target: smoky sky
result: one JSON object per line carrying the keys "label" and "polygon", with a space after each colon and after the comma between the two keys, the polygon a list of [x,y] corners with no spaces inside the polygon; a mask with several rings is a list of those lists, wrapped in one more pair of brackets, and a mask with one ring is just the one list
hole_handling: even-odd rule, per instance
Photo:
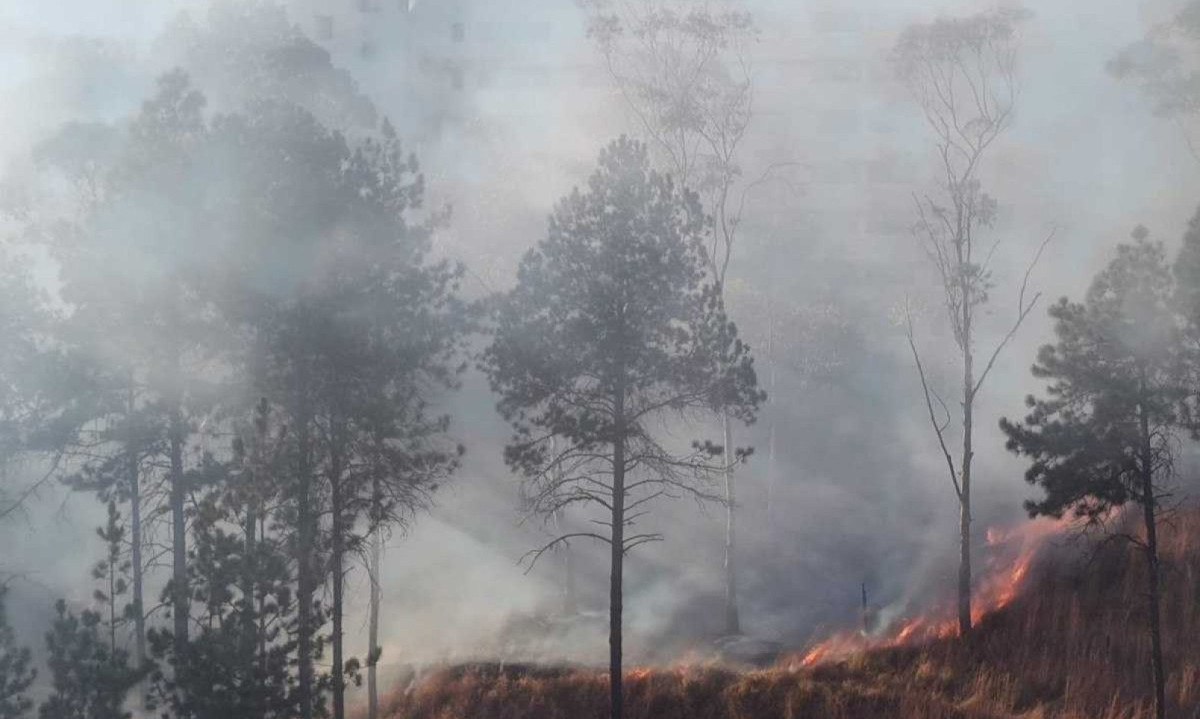
{"label": "smoky sky", "polygon": [[[760,34],[749,51],[755,110],[739,160],[745,179],[780,161],[788,167],[747,195],[744,227],[730,270],[729,310],[757,352],[760,382],[775,368],[774,392],[758,423],[737,433],[757,450],[743,471],[741,568],[743,616],[748,632],[799,645],[815,632],[853,621],[862,582],[876,603],[908,611],[944,596],[953,585],[957,506],[930,429],[897,311],[907,299],[918,308],[917,336],[937,384],[953,391],[955,357],[931,271],[911,233],[913,194],[932,188],[935,161],[930,134],[888,65],[889,51],[905,25],[994,7],[979,2],[747,0]],[[1055,237],[1029,280],[1041,303],[1002,356],[980,399],[977,435],[976,527],[1021,520],[1022,463],[1005,452],[996,420],[1022,415],[1024,395],[1041,389],[1027,371],[1038,346],[1052,338],[1044,308],[1063,294],[1077,299],[1135,225],[1143,224],[1173,251],[1196,202],[1200,164],[1189,155],[1179,126],[1154,116],[1144,98],[1106,73],[1105,62],[1171,12],[1167,2],[1043,0],[1022,31],[1016,121],[990,154],[981,180],[999,203],[997,284],[978,341],[987,350],[1013,321],[1023,267],[1048,232]],[[639,131],[588,40],[584,15],[570,0],[418,1],[463,22],[466,67],[461,83],[430,77],[346,0],[284,2],[292,22],[311,35],[319,13],[335,18],[332,58],[417,153],[428,181],[430,207],[451,207],[451,219],[435,239],[438,253],[467,264],[469,293],[479,297],[510,286],[521,254],[544,236],[546,216],[557,199],[585,181],[600,147],[619,134]],[[590,658],[604,645],[601,624],[577,626],[540,643],[519,630],[556,605],[562,568],[555,556],[529,571],[516,561],[550,531],[519,512],[519,480],[505,469],[500,450],[508,436],[483,378],[471,371],[461,391],[442,399],[468,452],[464,468],[438,492],[436,506],[389,543],[384,567],[384,664],[525,651]],[[116,121],[135,112],[159,75],[181,56],[161,40],[183,11],[202,26],[210,3],[197,0],[10,0],[0,6],[0,155],[5,175],[19,177],[33,145],[66,121]],[[641,548],[630,561],[626,603],[634,653],[662,636],[704,637],[720,629],[723,512],[682,501],[662,506],[652,521],[667,541]],[[6,528],[3,570],[19,575],[17,606],[31,618],[17,629],[35,641],[53,596],[86,605],[90,592],[87,568],[103,551],[93,532],[101,513],[93,498],[51,487]],[[587,610],[604,611],[606,566],[602,547],[577,546],[580,591]],[[351,640],[364,645],[364,573],[352,574]],[[762,356],[764,312],[783,315],[770,365]],[[766,460],[770,428],[775,432],[776,470],[769,481]],[[445,119],[430,121],[430,102],[454,108]],[[53,286],[53,267],[41,266],[41,279]],[[379,0],[380,13],[396,11],[397,3]],[[689,430],[713,437],[714,425]]]}

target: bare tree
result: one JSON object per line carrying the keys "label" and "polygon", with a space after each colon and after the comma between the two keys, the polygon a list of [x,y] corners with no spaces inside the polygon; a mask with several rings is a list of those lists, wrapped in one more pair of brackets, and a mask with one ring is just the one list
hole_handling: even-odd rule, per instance
{"label": "bare tree", "polygon": [[[753,85],[748,50],[756,35],[751,16],[740,0],[579,0],[589,16],[589,32],[603,56],[606,69],[658,161],[681,184],[697,192],[712,216],[707,261],[719,292],[726,299],[726,277],[750,189],[768,180],[787,162],[769,166],[756,180],[745,182],[738,157],[752,117]],[[736,551],[736,490],[733,457],[727,452],[724,470],[726,529],[724,557],[725,577],[725,632],[731,635],[741,633],[737,596]],[[725,447],[733,444],[733,431],[728,410],[719,406]]]}
{"label": "bare tree", "polygon": [[[988,302],[994,285],[991,263],[1002,240],[985,241],[981,235],[993,226],[997,202],[983,191],[979,178],[982,163],[998,137],[1010,127],[1018,94],[1016,67],[1019,23],[1027,16],[1024,11],[1007,9],[961,18],[948,18],[907,27],[894,50],[894,62],[933,134],[938,161],[938,187],[935,193],[914,197],[918,219],[913,229],[939,277],[948,319],[961,362],[961,451],[956,458],[950,447],[952,414],[939,393],[931,386],[914,336],[911,315],[907,316],[908,341],[921,382],[929,418],[959,504],[960,560],[958,579],[958,615],[960,634],[971,631],[971,504],[974,425],[977,396],[1003,349],[1008,345],[1040,297],[1027,292],[1029,276],[1054,232],[1044,238],[1025,273],[1017,296],[1016,316],[1007,332],[985,354],[977,355],[978,314]],[[982,371],[975,365],[983,357]]]}

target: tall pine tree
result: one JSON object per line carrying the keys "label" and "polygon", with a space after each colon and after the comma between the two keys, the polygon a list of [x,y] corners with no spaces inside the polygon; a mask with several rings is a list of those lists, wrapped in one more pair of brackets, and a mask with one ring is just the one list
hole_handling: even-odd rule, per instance
{"label": "tall pine tree", "polygon": [[705,441],[679,447],[656,432],[662,421],[726,406],[736,418],[751,422],[763,397],[757,386],[750,353],[725,315],[719,288],[708,272],[704,243],[709,229],[696,196],[650,168],[645,145],[622,137],[604,149],[586,191],[577,190],[561,201],[550,218],[548,236],[524,256],[516,288],[499,300],[494,338],[482,361],[494,388],[501,396],[499,410],[516,431],[504,454],[508,465],[526,477],[533,511],[547,517],[568,506],[603,511],[594,519],[602,530],[565,533],[533,553],[535,557],[577,536],[594,539],[610,546],[610,683],[612,719],[622,717],[623,559],[634,547],[663,538],[658,532],[631,530],[659,496],[686,493],[702,499],[719,499],[705,480],[719,475],[730,463],[720,455],[734,451]]}
{"label": "tall pine tree", "polygon": [[1163,719],[1166,711],[1160,611],[1160,574],[1157,539],[1158,517],[1163,508],[1161,499],[1172,479],[1175,439],[1180,426],[1180,407],[1185,394],[1179,325],[1174,311],[1173,282],[1161,245],[1147,241],[1144,228],[1134,232],[1135,243],[1118,246],[1116,258],[1094,280],[1082,304],[1062,299],[1050,309],[1058,341],[1041,348],[1032,374],[1048,383],[1044,398],[1028,397],[1029,414],[1020,423],[1002,419],[999,425],[1008,437],[1007,448],[1031,459],[1025,478],[1045,491],[1045,497],[1025,504],[1031,515],[1063,516],[1067,512],[1090,522],[1101,522],[1112,509],[1131,502],[1141,507],[1143,536],[1130,538],[1143,550],[1147,568],[1147,611],[1156,716]]}

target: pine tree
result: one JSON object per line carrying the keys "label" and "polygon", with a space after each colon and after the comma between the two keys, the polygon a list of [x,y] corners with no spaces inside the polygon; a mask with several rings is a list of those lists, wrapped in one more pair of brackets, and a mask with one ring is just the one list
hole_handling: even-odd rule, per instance
{"label": "pine tree", "polygon": [[106,621],[109,638],[109,650],[114,653],[118,650],[117,639],[118,628],[131,618],[135,609],[132,604],[121,605],[121,597],[127,593],[129,588],[128,575],[132,564],[124,558],[125,530],[114,500],[107,505],[108,515],[106,526],[97,529],[97,535],[105,543],[107,550],[106,557],[95,565],[91,576],[100,583],[101,587],[95,590],[93,596],[98,605],[105,608],[108,616]]}
{"label": "pine tree", "polygon": [[273,426],[269,407],[264,400],[253,410],[252,429],[238,432],[228,463],[209,458],[202,465],[203,472],[191,479],[197,495],[197,507],[191,521],[191,551],[189,555],[189,586],[199,611],[185,654],[178,655],[168,633],[151,632],[153,654],[176,671],[155,674],[157,698],[176,716],[192,719],[220,719],[238,715],[267,719],[294,717],[297,712],[294,669],[296,642],[290,637],[297,615],[286,541],[288,517],[273,518],[271,511],[278,503],[277,459],[283,433]]}
{"label": "pine tree", "polygon": [[[394,131],[386,123],[378,135],[352,145],[298,107],[263,102],[243,114],[218,120],[217,131],[238,179],[229,186],[229,200],[243,217],[252,239],[229,251],[237,260],[226,275],[227,312],[251,339],[242,361],[249,389],[267,400],[288,428],[277,469],[281,524],[290,527],[289,549],[294,553],[298,608],[296,632],[301,717],[311,717],[320,698],[313,660],[325,638],[322,629],[327,609],[330,627],[332,709],[335,717],[344,716],[347,665],[342,630],[347,558],[363,548],[366,535],[408,518],[425,504],[438,482],[456,469],[461,449],[448,439],[449,418],[430,409],[438,391],[456,387],[469,310],[457,297],[460,267],[429,260],[432,232],[441,216],[418,217],[424,189],[415,158],[402,154]],[[315,595],[328,581],[330,602],[322,609]],[[287,257],[288,271],[281,279],[280,258]]]}
{"label": "pine tree", "polygon": [[68,611],[64,600],[56,602],[56,619],[46,637],[48,664],[52,679],[52,694],[39,707],[40,719],[127,719],[133,715],[123,709],[125,698],[142,674],[130,666],[128,654],[124,649],[111,650],[103,634],[103,619],[99,613],[85,609],[80,616]]}
{"label": "pine tree", "polygon": [[101,501],[129,503],[132,585],[137,662],[145,659],[144,548],[148,539],[147,520],[158,515],[156,484],[163,480],[171,535],[170,610],[174,641],[186,644],[189,621],[185,488],[190,438],[211,403],[203,367],[223,348],[212,330],[211,298],[206,296],[211,256],[205,253],[210,169],[203,167],[208,134],[203,109],[205,101],[181,71],[164,74],[138,113],[121,126],[68,126],[37,150],[44,169],[81,188],[77,211],[67,218],[42,217],[30,235],[42,243],[59,268],[60,298],[68,309],[53,338],[75,370],[70,394],[63,393],[54,449],[70,459],[65,479],[77,489],[96,492]]}
{"label": "pine tree", "polygon": [[522,259],[516,288],[499,300],[494,338],[482,361],[494,388],[500,395],[499,410],[516,431],[504,454],[507,464],[527,478],[531,510],[548,518],[564,506],[604,511],[595,521],[608,530],[564,533],[532,554],[533,558],[575,537],[588,537],[610,546],[610,685],[612,718],[622,717],[623,558],[636,546],[663,538],[658,532],[630,530],[659,496],[683,493],[702,499],[719,500],[704,481],[720,474],[730,463],[721,455],[728,452],[739,458],[745,454],[704,441],[680,448],[654,433],[663,419],[705,413],[715,406],[728,407],[736,418],[751,422],[763,397],[757,387],[751,356],[725,315],[719,289],[708,277],[704,241],[708,227],[695,194],[677,187],[670,178],[650,169],[645,146],[624,137],[604,149],[586,192],[576,190],[560,202],[550,220],[548,236]]}
{"label": "pine tree", "polygon": [[[774,163],[755,179],[746,178],[743,164],[745,139],[754,115],[754,76],[744,57],[758,36],[752,16],[745,3],[736,0],[715,6],[686,0],[654,0],[638,5],[602,0],[580,0],[589,17],[589,36],[597,43],[612,81],[637,119],[651,151],[679,184],[696,191],[710,214],[707,261],[723,301],[728,307],[732,288],[728,272],[742,229],[748,193],[787,163]],[[738,598],[737,546],[738,494],[733,457],[723,471],[725,516],[724,571],[725,590],[724,633],[737,636],[742,630]],[[714,407],[721,418],[723,443],[732,446],[734,429],[728,408]]]}
{"label": "pine tree", "polygon": [[1116,258],[1094,280],[1082,304],[1062,299],[1050,309],[1058,342],[1041,347],[1032,374],[1048,382],[1044,398],[1028,397],[1030,412],[1021,423],[1001,419],[1009,450],[1031,458],[1025,479],[1045,491],[1043,499],[1026,502],[1030,514],[1060,517],[1068,513],[1090,522],[1101,522],[1112,509],[1132,502],[1142,509],[1144,537],[1127,537],[1141,548],[1147,563],[1147,613],[1157,718],[1165,717],[1165,682],[1160,629],[1160,573],[1157,542],[1158,517],[1163,508],[1161,500],[1171,481],[1181,403],[1185,396],[1181,338],[1174,308],[1173,283],[1161,244],[1147,242],[1144,228],[1134,232],[1135,243],[1118,246]]}
{"label": "pine tree", "polygon": [[93,567],[92,577],[99,585],[92,596],[102,611],[85,610],[78,616],[68,610],[64,600],[56,602],[56,619],[46,637],[53,691],[50,697],[39,706],[39,716],[45,719],[64,717],[70,719],[124,719],[132,715],[123,709],[126,695],[149,671],[149,665],[131,666],[129,653],[118,641],[118,629],[132,619],[133,604],[122,602],[122,597],[128,592],[130,564],[125,558],[125,528],[114,501],[109,501],[106,525],[97,529],[97,535],[105,544],[105,557]]}

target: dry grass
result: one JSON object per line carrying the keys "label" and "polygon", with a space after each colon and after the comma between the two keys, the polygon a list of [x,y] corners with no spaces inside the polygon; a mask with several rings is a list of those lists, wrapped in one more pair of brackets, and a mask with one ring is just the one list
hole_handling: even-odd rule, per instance
{"label": "dry grass", "polygon": [[[1096,550],[1090,564],[1043,562],[1026,592],[1008,607],[985,618],[970,640],[944,639],[923,646],[873,650],[839,662],[806,669],[778,668],[748,673],[708,666],[632,669],[628,674],[626,716],[638,719],[1148,719],[1150,688],[1149,643],[1145,633],[1144,568],[1140,557],[1129,546],[1113,544]],[[385,717],[402,719],[601,719],[607,715],[607,676],[599,670],[584,668],[477,664],[442,669],[390,699]],[[1200,719],[1200,513],[1182,513],[1163,531],[1164,620],[1170,718]]]}

